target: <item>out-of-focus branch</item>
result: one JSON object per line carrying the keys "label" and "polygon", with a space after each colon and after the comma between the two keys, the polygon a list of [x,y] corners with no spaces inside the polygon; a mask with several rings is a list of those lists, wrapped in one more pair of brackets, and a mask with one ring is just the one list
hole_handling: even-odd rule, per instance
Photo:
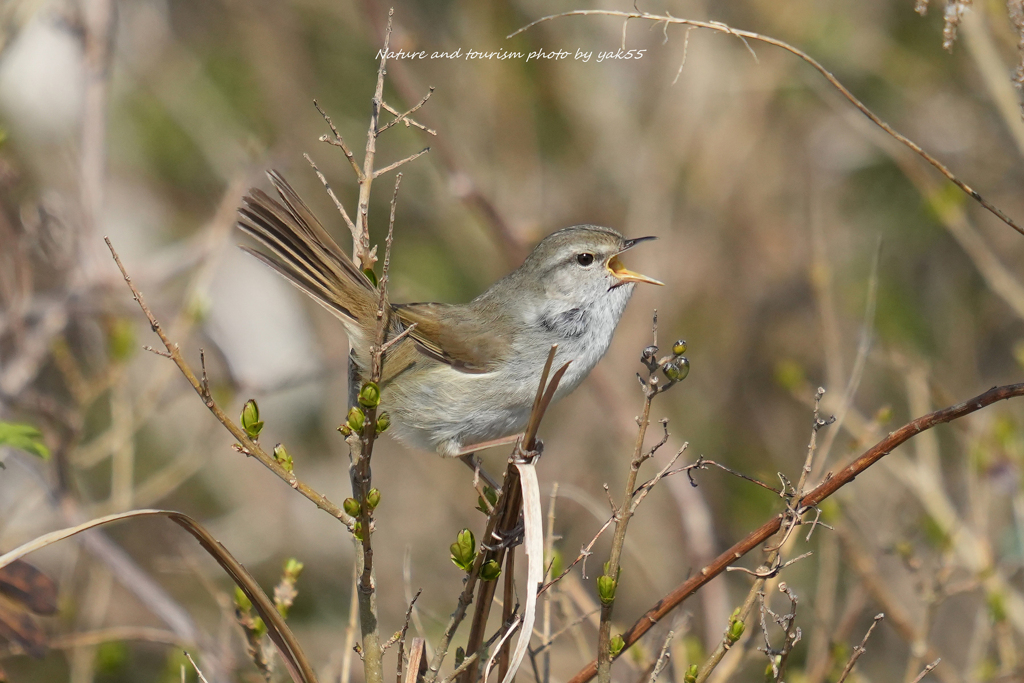
{"label": "out-of-focus branch", "polygon": [[658,15],[645,12],[630,12],[607,10],[575,10],[542,17],[518,29],[506,37],[511,38],[541,23],[558,18],[574,16],[610,16],[626,19],[643,19],[667,26],[671,24],[711,30],[732,35],[746,42],[746,38],[778,47],[800,58],[814,68],[848,101],[876,125],[929,163],[951,182],[1010,227],[1024,235],[1024,228],[996,206],[981,196],[978,192],[956,176],[943,164],[910,139],[898,132],[867,107],[820,63],[802,50],[786,42],[758,33],[737,29],[716,21],[701,21],[679,18],[668,15]]}
{"label": "out-of-focus branch", "polygon": [[113,38],[116,22],[116,9],[114,0],[85,0],[82,4],[83,41],[83,58],[85,71],[84,98],[81,127],[79,170],[80,194],[85,228],[79,238],[79,250],[86,273],[91,274],[96,265],[96,249],[92,242],[103,206],[106,170],[107,110]]}
{"label": "out-of-focus branch", "polygon": [[[914,436],[937,425],[953,421],[1002,400],[1024,396],[1024,383],[996,387],[961,403],[922,416],[902,426],[874,445],[837,474],[828,478],[799,501],[797,509],[806,511],[816,506],[854,479],[865,470]],[[784,514],[778,514],[720,555],[711,563],[669,593],[637,620],[623,636],[625,646],[623,651],[638,640],[655,624],[703,586],[737,560],[753,550],[780,530],[784,519]],[[597,662],[593,661],[570,679],[568,683],[585,683],[597,674]]]}

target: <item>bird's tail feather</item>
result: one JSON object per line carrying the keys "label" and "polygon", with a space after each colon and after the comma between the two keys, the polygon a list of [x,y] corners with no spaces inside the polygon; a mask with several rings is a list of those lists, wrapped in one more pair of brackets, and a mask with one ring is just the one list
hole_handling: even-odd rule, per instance
{"label": "bird's tail feather", "polygon": [[351,333],[363,337],[372,324],[378,301],[377,289],[341,249],[283,177],[275,171],[270,171],[268,175],[283,203],[254,188],[243,199],[243,205],[239,210],[238,227],[263,244],[271,253],[266,253],[245,247],[242,248],[271,267],[342,320]]}

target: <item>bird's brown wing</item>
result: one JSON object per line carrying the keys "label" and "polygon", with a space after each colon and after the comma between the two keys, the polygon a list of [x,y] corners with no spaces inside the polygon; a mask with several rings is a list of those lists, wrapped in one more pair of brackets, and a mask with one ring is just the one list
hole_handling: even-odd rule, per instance
{"label": "bird's brown wing", "polygon": [[467,306],[436,303],[413,303],[409,304],[394,304],[393,309],[405,326],[417,324],[410,336],[422,352],[463,372],[472,373],[486,373],[492,370],[508,356],[512,341],[496,331],[496,321],[471,310]]}

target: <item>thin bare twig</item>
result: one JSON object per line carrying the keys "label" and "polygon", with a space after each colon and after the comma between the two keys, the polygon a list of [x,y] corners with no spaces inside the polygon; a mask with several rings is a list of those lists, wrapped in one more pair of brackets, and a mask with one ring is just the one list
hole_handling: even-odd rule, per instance
{"label": "thin bare twig", "polygon": [[192,665],[201,683],[209,683],[196,663],[191,655],[188,651],[183,651],[185,655],[188,660]]}
{"label": "thin bare twig", "polygon": [[353,154],[344,141],[330,117],[319,105],[315,99],[313,101],[315,107],[325,120],[331,129],[334,136],[332,139],[325,135],[320,138],[320,140],[341,148],[346,157],[350,163],[356,175],[357,181],[363,181],[364,177],[363,173],[355,159]]}
{"label": "thin bare twig", "polygon": [[170,340],[149,308],[139,290],[136,288],[108,237],[103,237],[118,268],[153,330],[161,339],[171,359],[179,369],[207,407],[238,441],[240,445],[236,448],[244,454],[254,457],[281,479],[323,510],[351,527],[355,521],[340,508],[329,501],[326,497],[298,479],[293,472],[288,471],[267,453],[224,413],[183,358],[177,345]]}
{"label": "thin bare twig", "polygon": [[941,662],[941,658],[935,660],[926,666],[921,672],[911,683],[918,683],[929,673]]}
{"label": "thin bare twig", "polygon": [[426,147],[426,148],[403,159],[393,163],[381,169],[374,171],[372,177],[375,178],[399,167],[423,155],[430,151],[430,147]]}
{"label": "thin bare twig", "polygon": [[855,647],[849,660],[844,668],[840,677],[836,683],[843,683],[851,672],[858,659],[866,652],[866,644],[876,626],[885,618],[884,613],[880,613],[875,616],[871,625],[865,634],[859,646]]}
{"label": "thin bare twig", "polygon": [[323,173],[319,169],[315,163],[308,154],[303,154],[304,157],[313,169],[319,179],[342,216],[353,235],[357,235],[357,229],[340,200],[334,192]]}
{"label": "thin bare twig", "polygon": [[[921,416],[892,432],[832,477],[809,492],[798,504],[800,509],[811,509],[855,479],[858,475],[914,436],[937,425],[953,421],[999,401],[1024,396],[1024,383],[996,387],[961,403]],[[657,604],[640,617],[623,635],[625,645],[623,651],[638,640],[656,623],[738,559],[756,548],[780,530],[784,515],[778,514],[727,550],[693,576],[686,580],[659,600]],[[597,665],[595,660],[578,672],[567,683],[585,683],[596,675]]]}
{"label": "thin bare twig", "polygon": [[899,133],[866,106],[819,62],[800,49],[786,42],[758,33],[736,29],[717,21],[700,21],[642,12],[628,12],[608,10],[574,10],[542,17],[518,29],[506,37],[511,38],[541,23],[568,16],[600,16],[621,17],[627,21],[634,18],[712,30],[732,35],[743,40],[750,39],[778,47],[802,59],[817,71],[855,107],[876,125],[929,163],[951,182],[1003,222],[1023,235],[1024,229],[1009,216],[952,173],[947,167],[911,140]]}
{"label": "thin bare twig", "polygon": [[[379,135],[391,127],[405,120],[407,125],[414,123],[407,118],[413,113],[422,107],[430,97],[434,91],[434,87],[430,86],[428,92],[419,102],[406,112],[396,115],[395,119],[389,122],[380,128],[376,133]],[[436,135],[436,131],[418,125],[416,126],[432,135]],[[392,108],[385,103],[381,103],[383,107],[390,112],[395,113]]]}

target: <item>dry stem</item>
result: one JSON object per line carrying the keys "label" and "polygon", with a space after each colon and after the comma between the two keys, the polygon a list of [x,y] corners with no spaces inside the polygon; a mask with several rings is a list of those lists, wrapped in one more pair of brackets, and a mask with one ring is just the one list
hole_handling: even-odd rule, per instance
{"label": "dry stem", "polygon": [[538,24],[558,18],[573,16],[610,16],[623,18],[627,21],[631,19],[643,19],[659,23],[672,24],[723,32],[737,37],[744,41],[751,39],[781,48],[802,59],[816,70],[855,107],[876,125],[929,163],[951,182],[1003,222],[1023,235],[1024,229],[1005,213],[956,176],[943,164],[911,140],[898,132],[885,122],[858,99],[819,62],[795,46],[780,40],[753,32],[733,28],[720,22],[691,20],[665,15],[658,15],[645,12],[630,12],[607,10],[575,10],[542,17],[524,26],[507,36],[511,38]]}
{"label": "dry stem", "polygon": [[108,237],[103,237],[113,258],[139,306],[166,349],[168,356],[179,369],[210,411],[238,441],[241,446],[235,447],[243,454],[254,457],[262,464],[321,509],[335,517],[350,527],[355,521],[340,508],[329,501],[326,497],[298,479],[293,472],[288,472],[270,455],[265,452],[259,444],[251,440],[242,428],[237,425],[228,417],[214,400],[204,384],[195,374],[182,356],[177,344],[170,340],[136,288]]}
{"label": "dry stem", "polygon": [[[953,421],[999,401],[1024,396],[1024,383],[996,387],[967,401],[924,415],[902,426],[874,445],[837,474],[829,478],[811,491],[799,501],[798,508],[806,511],[818,505],[897,447],[916,435],[937,425]],[[760,545],[780,530],[785,515],[779,514],[724,552],[695,575],[682,583],[666,595],[636,621],[623,635],[625,643],[623,651],[637,641],[656,623],[730,565]],[[593,661],[574,676],[567,683],[585,683],[597,674],[597,662]]]}

